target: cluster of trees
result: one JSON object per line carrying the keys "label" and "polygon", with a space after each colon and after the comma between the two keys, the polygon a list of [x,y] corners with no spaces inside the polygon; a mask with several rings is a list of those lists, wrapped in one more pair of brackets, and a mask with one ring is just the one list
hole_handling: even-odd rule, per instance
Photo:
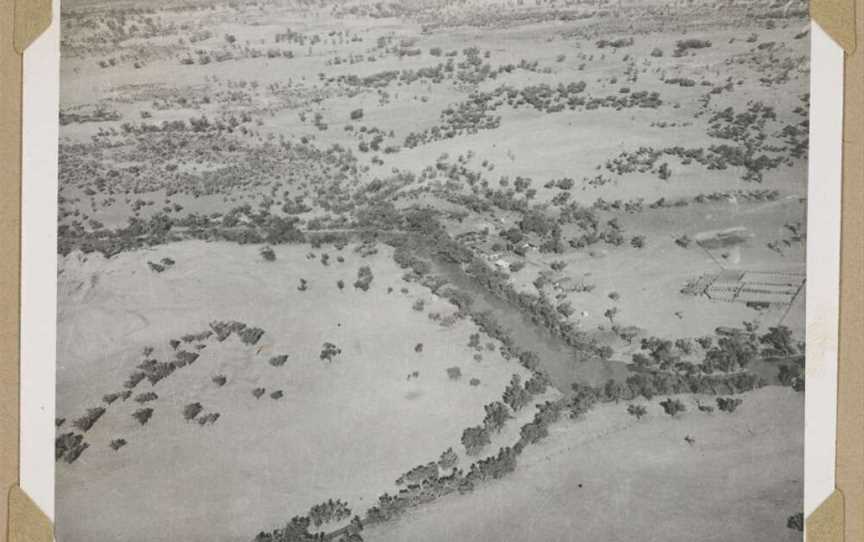
{"label": "cluster of trees", "polygon": [[[514,445],[500,448],[497,453],[477,461],[470,466],[467,475],[460,469],[453,470],[450,474],[441,476],[437,468],[454,468],[458,458],[451,448],[444,452],[437,465],[433,463],[416,467],[399,479],[405,485],[397,495],[384,494],[379,498],[378,503],[367,512],[364,523],[368,524],[388,521],[401,515],[409,509],[455,492],[462,494],[473,491],[479,484],[504,477],[515,470],[518,457],[527,445],[536,443],[548,435],[548,426],[558,420],[565,406],[563,400],[540,404],[533,420],[522,427],[520,431],[520,440]],[[484,426],[478,426],[465,431],[478,439],[488,438],[488,429]],[[500,412],[500,407],[490,407],[496,411]]]}
{"label": "cluster of trees", "polygon": [[235,321],[215,321],[210,323],[210,327],[216,335],[217,339],[221,342],[225,340],[232,334],[236,334],[243,343],[250,346],[255,346],[266,331],[257,327],[249,326],[243,322]]}
{"label": "cluster of trees", "polygon": [[[196,239],[210,241],[227,241],[242,244],[268,243],[273,244],[293,244],[307,242],[307,237],[297,226],[297,217],[284,217],[270,214],[266,209],[251,215],[251,223],[234,223],[231,213],[226,214],[221,221],[205,216],[191,214],[181,219],[174,219],[161,211],[147,218],[130,217],[127,226],[111,230],[105,229],[89,230],[80,225],[64,224],[58,227],[58,253],[65,256],[76,249],[86,253],[100,252],[108,257],[127,251],[160,245],[187,239]],[[163,263],[148,262],[152,270],[160,272],[168,267]],[[266,248],[261,250],[261,256],[270,262],[270,252]]]}
{"label": "cluster of trees", "polygon": [[68,432],[60,435],[55,438],[55,460],[58,461],[62,459],[70,464],[76,461],[80,456],[90,445],[84,441],[83,435],[72,432]]}
{"label": "cluster of trees", "polygon": [[322,503],[312,506],[308,512],[307,516],[311,522],[315,527],[319,527],[324,524],[334,521],[341,521],[351,516],[351,511],[346,502],[337,499],[329,499]]}
{"label": "cluster of trees", "polygon": [[121,392],[116,392],[103,395],[103,402],[109,405],[113,404],[117,400],[126,401],[132,394],[131,390],[128,389]]}
{"label": "cluster of trees", "polygon": [[[633,354],[632,359],[634,365],[639,368],[682,373],[691,375],[701,373],[709,375],[716,372],[727,373],[744,370],[759,357],[769,361],[778,359],[795,361],[802,357],[798,354],[803,350],[803,345],[794,341],[791,330],[787,327],[782,325],[770,328],[766,334],[758,335],[755,325],[745,322],[743,328],[720,327],[716,329],[714,336],[698,337],[696,341],[704,352],[702,361],[698,364],[681,359],[694,353],[694,345],[690,340],[680,338],[674,341],[657,337],[642,338],[641,351]],[[795,376],[787,373],[786,377],[790,380]],[[795,371],[788,366],[785,372]]]}
{"label": "cluster of trees", "polygon": [[339,542],[364,542],[360,533],[363,529],[363,523],[358,516],[354,516],[349,525],[335,533],[339,538],[332,536],[326,536],[322,533],[315,533],[309,532],[313,522],[308,516],[294,516],[284,527],[268,532],[259,532],[254,539],[254,542],[320,542],[326,539],[333,539]]}

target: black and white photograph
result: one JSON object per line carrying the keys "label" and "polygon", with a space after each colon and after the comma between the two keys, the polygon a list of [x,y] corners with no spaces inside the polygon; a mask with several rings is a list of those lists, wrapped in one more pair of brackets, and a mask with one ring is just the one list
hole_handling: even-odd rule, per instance
{"label": "black and white photograph", "polygon": [[804,540],[805,327],[811,32],[806,0],[63,0],[60,10],[59,189],[57,196],[56,537],[59,542],[787,542]]}

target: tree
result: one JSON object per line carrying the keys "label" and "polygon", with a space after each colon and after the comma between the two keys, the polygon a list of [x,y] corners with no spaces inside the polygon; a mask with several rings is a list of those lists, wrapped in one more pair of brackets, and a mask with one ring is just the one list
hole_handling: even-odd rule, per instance
{"label": "tree", "polygon": [[803,513],[799,512],[787,518],[787,528],[800,532],[804,532],[804,520]]}
{"label": "tree", "polygon": [[646,415],[648,410],[642,405],[638,405],[630,404],[627,408],[628,414],[637,418],[637,420]]}
{"label": "tree", "polygon": [[190,421],[196,417],[203,409],[203,407],[200,403],[196,402],[197,403],[191,403],[186,405],[183,410],[183,415],[185,420]]}
{"label": "tree", "polygon": [[134,418],[142,425],[146,424],[152,416],[153,412],[153,408],[143,408],[135,411],[132,415],[133,419]]}
{"label": "tree", "polygon": [[453,468],[457,464],[459,459],[457,455],[453,450],[452,447],[450,447],[442,453],[438,461],[438,466],[443,470],[448,470]]}
{"label": "tree", "polygon": [[664,412],[668,415],[673,417],[678,413],[686,411],[686,408],[680,400],[668,398],[664,401],[660,402],[660,406],[664,409]]}
{"label": "tree", "polygon": [[767,333],[763,335],[759,338],[759,342],[767,346],[763,351],[763,355],[770,357],[788,357],[798,353],[797,349],[792,337],[792,331],[786,326],[781,325],[774,327],[770,327]]}
{"label": "tree", "polygon": [[469,455],[476,455],[487,445],[491,443],[488,431],[484,426],[475,426],[464,429],[461,439],[461,441],[466,450]]}
{"label": "tree", "polygon": [[329,362],[332,362],[334,358],[342,352],[336,345],[330,342],[326,342],[322,345],[322,349],[319,357],[321,360],[325,360]]}
{"label": "tree", "polygon": [[374,277],[372,272],[369,266],[363,266],[358,269],[358,278],[354,285],[355,288],[360,289],[367,292],[369,288]]}
{"label": "tree", "polygon": [[518,411],[530,402],[531,396],[523,386],[519,375],[513,375],[509,384],[505,390],[503,396],[503,400],[514,412]]}
{"label": "tree", "polygon": [[484,409],[486,413],[485,417],[483,421],[484,427],[490,431],[499,432],[504,426],[507,420],[512,417],[507,406],[503,403],[499,401],[495,401],[495,402],[485,405]]}
{"label": "tree", "polygon": [[722,412],[733,413],[743,402],[743,400],[739,398],[734,398],[730,397],[726,398],[722,397],[718,397],[716,400],[718,409]]}
{"label": "tree", "polygon": [[617,314],[618,313],[618,309],[617,307],[613,307],[608,309],[604,312],[604,318],[605,316],[609,320],[611,324],[614,324],[614,318]]}

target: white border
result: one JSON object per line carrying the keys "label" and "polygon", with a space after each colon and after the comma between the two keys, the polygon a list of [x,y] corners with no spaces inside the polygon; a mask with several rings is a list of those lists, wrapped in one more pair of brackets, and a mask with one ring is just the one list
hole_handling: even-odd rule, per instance
{"label": "white border", "polygon": [[25,51],[23,77],[22,193],[21,330],[21,377],[20,485],[53,521],[54,515],[54,440],[56,344],[57,216],[59,109],[59,24],[60,14],[59,1],[54,0],[51,27]]}
{"label": "white border", "polygon": [[839,306],[840,229],[842,158],[843,83],[844,51],[815,23],[811,23],[811,46],[810,159],[808,177],[806,324],[805,463],[804,514],[808,515],[833,492],[835,481],[837,378]]}
{"label": "white border", "polygon": [[[52,26],[24,54],[24,106],[22,218],[21,436],[21,486],[53,520],[54,514],[54,417],[56,349],[56,280],[57,158],[59,91],[59,1],[55,1]],[[805,514],[809,514],[833,491],[836,430],[836,398],[839,301],[839,268],[843,63],[843,51],[814,22],[811,35],[811,139],[808,198],[807,315],[807,371],[805,457]]]}

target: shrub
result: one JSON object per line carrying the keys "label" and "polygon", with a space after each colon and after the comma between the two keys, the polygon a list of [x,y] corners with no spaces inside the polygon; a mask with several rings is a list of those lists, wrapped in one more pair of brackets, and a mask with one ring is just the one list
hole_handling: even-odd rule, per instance
{"label": "shrub", "polygon": [[252,390],[252,394],[256,399],[260,399],[260,397],[264,395],[265,391],[266,391],[265,388],[259,387]]}
{"label": "shrub", "polygon": [[479,386],[480,382],[481,383],[480,379],[476,378],[472,378],[469,380],[469,384],[472,386]]}
{"label": "shrub", "polygon": [[224,386],[227,382],[227,377],[223,375],[217,375],[211,378],[212,382],[219,386]]}
{"label": "shrub", "polygon": [[627,413],[639,419],[647,414],[647,410],[643,405],[638,405],[630,404],[627,408]]}
{"label": "shrub", "polygon": [[456,380],[460,379],[462,375],[460,367],[456,366],[446,368],[447,375],[450,380]]}
{"label": "shrub", "polygon": [[119,439],[115,439],[111,441],[109,445],[112,449],[116,451],[118,450],[127,444],[127,440],[120,438]]}
{"label": "shrub", "polygon": [[350,119],[355,121],[358,120],[362,119],[364,116],[364,112],[362,108],[358,108],[351,111],[350,115]]}
{"label": "shrub", "polygon": [[270,394],[271,399],[272,399],[276,400],[281,398],[285,395],[284,394],[282,390],[278,390],[273,392]]}
{"label": "shrub", "polygon": [[276,260],[276,256],[274,250],[269,246],[261,247],[260,254],[265,261],[272,262]]}
{"label": "shrub", "polygon": [[712,43],[708,40],[703,40],[691,38],[691,39],[680,40],[676,42],[676,49],[673,54],[673,56],[680,56],[689,49],[699,49],[711,47]]}
{"label": "shrub", "polygon": [[703,405],[697,401],[697,407],[699,411],[707,413],[711,413],[714,412],[714,407],[713,407],[709,405]]}

